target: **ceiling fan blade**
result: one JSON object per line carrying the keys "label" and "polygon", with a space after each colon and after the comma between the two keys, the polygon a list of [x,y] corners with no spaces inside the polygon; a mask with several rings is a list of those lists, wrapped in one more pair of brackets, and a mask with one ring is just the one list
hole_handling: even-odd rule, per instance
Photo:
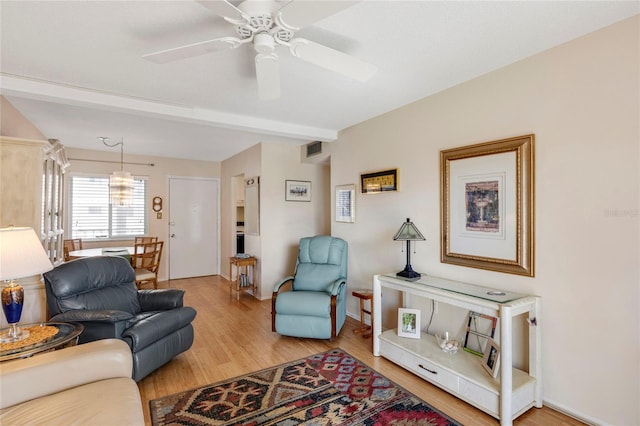
{"label": "ceiling fan blade", "polygon": [[224,37],[201,42],[200,42],[143,55],[143,58],[155,63],[164,63],[197,56],[215,51],[227,49],[235,48],[242,44],[249,42],[233,37]]}
{"label": "ceiling fan blade", "polygon": [[352,1],[332,1],[328,0],[322,1],[296,0],[292,0],[275,13],[275,21],[282,27],[292,31],[297,31],[302,28],[306,27],[322,19],[335,14],[342,10],[352,6],[362,0]]}
{"label": "ceiling fan blade", "polygon": [[295,31],[308,26],[324,18],[337,13],[344,9],[352,6],[362,0],[352,1],[334,1],[326,0],[322,1],[312,0],[292,0],[276,12],[274,18],[280,26],[290,30]]}
{"label": "ceiling fan blade", "polygon": [[255,58],[256,71],[258,91],[260,99],[264,100],[277,99],[280,95],[280,80],[278,58],[277,54],[273,53],[269,53],[267,54],[257,54]]}
{"label": "ceiling fan blade", "polygon": [[243,12],[232,4],[225,0],[197,0],[201,5],[209,9],[218,15],[228,19],[235,22],[242,22],[245,16]]}
{"label": "ceiling fan blade", "polygon": [[303,60],[334,72],[339,73],[362,82],[366,81],[374,75],[377,70],[376,66],[339,51],[305,39],[297,38],[290,41],[290,52],[295,56]]}

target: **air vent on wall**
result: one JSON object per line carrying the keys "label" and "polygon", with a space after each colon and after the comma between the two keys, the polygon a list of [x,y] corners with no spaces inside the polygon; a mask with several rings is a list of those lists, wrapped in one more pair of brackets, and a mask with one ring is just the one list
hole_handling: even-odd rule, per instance
{"label": "air vent on wall", "polygon": [[320,141],[315,141],[306,145],[306,157],[308,157],[322,153],[322,142]]}

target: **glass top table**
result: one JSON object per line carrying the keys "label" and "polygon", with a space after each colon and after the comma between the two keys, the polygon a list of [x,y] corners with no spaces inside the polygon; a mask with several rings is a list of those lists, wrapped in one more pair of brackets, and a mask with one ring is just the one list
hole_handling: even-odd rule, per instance
{"label": "glass top table", "polygon": [[[29,329],[30,335],[28,344],[17,347],[13,347],[14,345],[2,343],[0,347],[0,362],[27,357],[38,353],[73,345],[77,343],[77,339],[85,327],[78,323],[46,322],[45,323],[23,324],[18,325],[22,329]],[[38,340],[38,330],[42,330],[44,337]],[[50,327],[54,327],[53,331]]]}

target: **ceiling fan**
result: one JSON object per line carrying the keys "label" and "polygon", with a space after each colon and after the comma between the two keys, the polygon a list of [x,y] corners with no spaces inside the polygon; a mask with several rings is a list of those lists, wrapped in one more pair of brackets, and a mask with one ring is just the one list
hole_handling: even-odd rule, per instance
{"label": "ceiling fan", "polygon": [[295,32],[357,3],[357,1],[297,0],[247,0],[235,6],[227,0],[199,0],[198,2],[235,26],[237,37],[223,37],[164,50],[144,55],[143,58],[156,63],[164,63],[196,56],[224,49],[234,49],[251,42],[256,52],[255,63],[259,97],[264,100],[278,98],[280,94],[280,82],[277,46],[287,46],[293,56],[321,67],[363,82],[367,80],[375,74],[377,67],[354,57],[315,42],[301,38],[294,38]]}

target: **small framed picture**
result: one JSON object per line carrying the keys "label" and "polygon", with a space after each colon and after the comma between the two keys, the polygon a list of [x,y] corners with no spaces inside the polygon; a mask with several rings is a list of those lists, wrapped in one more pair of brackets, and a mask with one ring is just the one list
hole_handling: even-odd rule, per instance
{"label": "small framed picture", "polygon": [[398,308],[398,336],[403,337],[414,338],[419,339],[421,334],[420,317],[420,310],[414,309],[402,308]]}
{"label": "small framed picture", "polygon": [[485,369],[492,377],[496,378],[498,374],[499,370],[500,360],[500,347],[494,340],[489,338],[487,344],[484,354],[482,364]]}
{"label": "small framed picture", "polygon": [[387,170],[361,174],[361,190],[362,194],[372,194],[390,191],[398,191],[398,170],[396,169]]}
{"label": "small framed picture", "polygon": [[307,181],[285,180],[285,201],[302,201],[307,202],[311,201],[311,181]]}
{"label": "small framed picture", "polygon": [[494,337],[495,335],[497,324],[497,318],[487,315],[471,311],[468,313],[468,319],[465,338],[463,347],[465,351],[480,357],[483,357],[487,343],[487,340]]}
{"label": "small framed picture", "polygon": [[342,185],[336,186],[336,192],[335,196],[336,204],[335,218],[336,222],[355,223],[355,184],[349,184],[347,185]]}

